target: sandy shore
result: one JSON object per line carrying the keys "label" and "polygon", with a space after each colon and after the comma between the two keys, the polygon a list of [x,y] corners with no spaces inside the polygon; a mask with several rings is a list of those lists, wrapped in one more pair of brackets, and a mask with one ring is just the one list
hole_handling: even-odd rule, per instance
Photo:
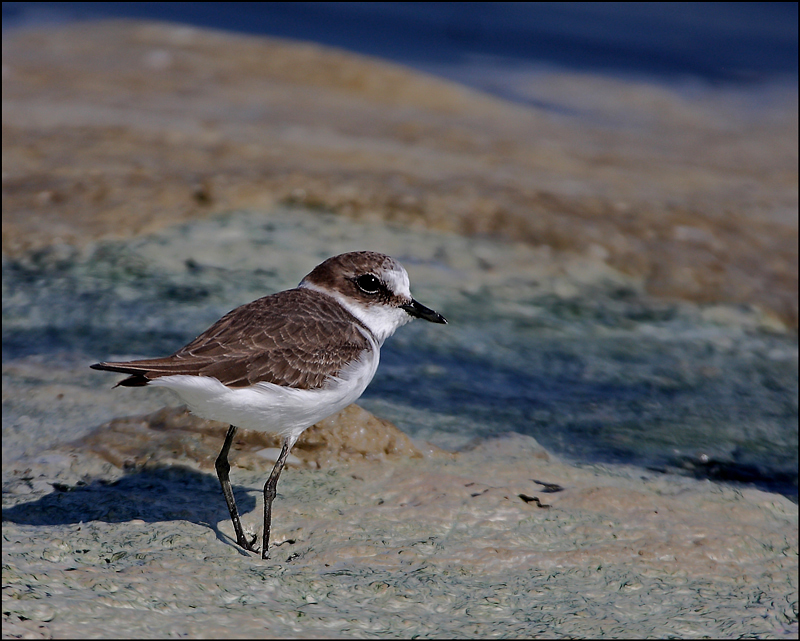
{"label": "sandy shore", "polygon": [[[397,67],[315,46],[155,24],[114,22],[6,34],[3,43],[3,259],[33,275],[30,288],[73,286],[60,272],[85,270],[82,260],[108,250],[101,242],[137,243],[144,235],[242,208],[269,217],[295,203],[357,221],[384,221],[443,234],[408,253],[424,301],[433,306],[462,305],[489,289],[499,292],[493,300],[535,323],[542,309],[515,297],[520,288],[573,305],[580,292],[605,282],[630,296],[720,302],[717,307],[692,307],[686,318],[735,329],[712,338],[734,353],[748,336],[790,336],[797,323],[797,99],[777,87],[753,108],[742,93],[710,90],[699,99],[676,89],[591,77],[541,75],[529,89],[569,109],[549,112],[507,103]],[[279,484],[273,557],[268,563],[237,549],[212,465],[225,428],[159,408],[171,400],[151,390],[112,390],[87,369],[85,352],[41,353],[4,363],[4,406],[15,419],[3,431],[3,637],[68,638],[439,636],[797,637],[798,506],[782,496],[626,466],[575,464],[516,433],[467,444],[421,413],[405,415],[421,425],[414,440],[362,410],[309,436]],[[193,311],[172,318],[176,335],[191,331],[190,316],[213,315],[232,300],[219,281],[252,269],[238,253],[248,238],[208,246],[200,265],[180,249],[234,230],[223,226],[154,237],[142,254],[186,281],[158,302],[182,295]],[[98,325],[72,325],[81,350],[96,326],[142,322],[124,309],[144,259],[134,252],[87,276],[120,305],[95,310]],[[276,444],[258,435],[241,435],[232,478],[247,528],[257,528],[260,494]],[[275,223],[283,254],[265,252],[253,290],[285,288],[307,260],[303,226],[284,231]],[[796,343],[762,350],[796,376]],[[400,245],[408,237],[378,224],[365,241]],[[483,234],[515,242],[486,252],[465,238]],[[331,231],[307,252],[335,251],[344,240]],[[442,372],[432,365],[418,373],[435,384]],[[138,339],[153,344],[154,323]],[[727,376],[709,366],[702,377]],[[226,266],[218,281],[203,276]],[[20,322],[46,322],[34,313]],[[269,261],[289,261],[285,272]]]}

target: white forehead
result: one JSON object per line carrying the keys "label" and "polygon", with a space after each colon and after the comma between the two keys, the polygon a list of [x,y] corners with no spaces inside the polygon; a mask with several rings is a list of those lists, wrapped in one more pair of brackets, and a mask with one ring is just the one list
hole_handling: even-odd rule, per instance
{"label": "white forehead", "polygon": [[405,269],[396,261],[391,259],[378,266],[374,271],[375,275],[397,296],[410,299],[411,298],[409,277]]}

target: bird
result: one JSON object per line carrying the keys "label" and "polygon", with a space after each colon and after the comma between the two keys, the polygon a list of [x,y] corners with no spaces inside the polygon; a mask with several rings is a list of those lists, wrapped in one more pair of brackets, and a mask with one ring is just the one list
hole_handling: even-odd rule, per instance
{"label": "bird", "polygon": [[277,433],[281,440],[281,452],[263,488],[264,503],[261,557],[268,560],[273,501],[278,481],[291,448],[305,429],[358,400],[376,373],[383,343],[401,326],[415,318],[446,325],[445,317],[411,297],[409,278],[403,266],[392,257],[372,251],[358,251],[332,256],[315,267],[295,288],[272,294],[235,308],[186,345],[167,357],[121,362],[99,362],[89,367],[129,375],[114,386],[133,387],[147,386],[164,387],[176,393],[195,415],[230,424],[215,466],[239,547],[257,554],[256,539],[245,536],[231,486],[228,454],[238,428]]}

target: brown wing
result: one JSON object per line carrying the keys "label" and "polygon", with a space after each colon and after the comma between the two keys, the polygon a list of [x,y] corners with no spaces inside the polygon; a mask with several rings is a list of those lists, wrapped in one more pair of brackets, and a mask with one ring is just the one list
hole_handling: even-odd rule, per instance
{"label": "brown wing", "polygon": [[369,331],[331,297],[309,289],[293,289],[262,298],[233,310],[190,343],[170,356],[163,358],[123,362],[107,362],[95,364],[91,368],[131,374],[118,385],[141,386],[158,377],[181,374],[215,377],[229,387],[244,387],[262,381],[305,389],[320,388],[329,377],[337,375],[346,364],[359,357],[364,350],[372,349],[362,331]]}

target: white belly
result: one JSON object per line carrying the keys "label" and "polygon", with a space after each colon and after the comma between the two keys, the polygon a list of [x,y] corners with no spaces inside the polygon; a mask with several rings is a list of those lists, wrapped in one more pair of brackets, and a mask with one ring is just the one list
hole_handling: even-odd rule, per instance
{"label": "white belly", "polygon": [[148,384],[171,389],[187,404],[193,413],[204,418],[216,420],[242,428],[276,433],[293,441],[306,429],[315,423],[339,411],[359,398],[373,378],[379,363],[379,348],[373,344],[373,349],[362,352],[361,358],[340,372],[338,377],[330,379],[324,388],[309,390],[299,389],[262,382],[243,388],[229,388],[213,377],[184,375],[164,376],[155,379]]}

